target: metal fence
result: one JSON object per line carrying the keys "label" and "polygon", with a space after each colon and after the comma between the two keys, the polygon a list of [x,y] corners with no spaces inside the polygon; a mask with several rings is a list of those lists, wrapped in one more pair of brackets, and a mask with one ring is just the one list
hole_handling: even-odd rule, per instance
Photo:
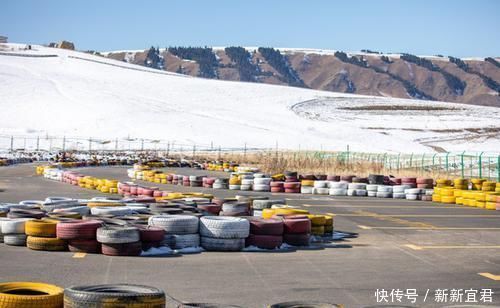
{"label": "metal fence", "polygon": [[162,156],[177,155],[184,157],[195,157],[202,154],[212,153],[219,156],[229,153],[240,153],[245,157],[247,153],[264,152],[270,155],[283,151],[310,156],[322,160],[336,160],[348,165],[365,162],[371,162],[381,165],[385,170],[397,172],[406,171],[418,174],[434,173],[467,178],[477,177],[500,181],[500,153],[478,152],[421,153],[400,154],[380,153],[365,153],[345,151],[336,152],[326,151],[296,151],[279,150],[277,145],[274,149],[254,147],[244,144],[240,147],[222,147],[213,143],[207,144],[190,144],[177,141],[158,140],[137,138],[121,138],[109,139],[59,136],[38,136],[0,135],[0,150],[13,152],[20,151],[41,151],[52,152],[63,151],[94,152],[99,151],[106,152],[129,151],[150,152],[155,151]]}

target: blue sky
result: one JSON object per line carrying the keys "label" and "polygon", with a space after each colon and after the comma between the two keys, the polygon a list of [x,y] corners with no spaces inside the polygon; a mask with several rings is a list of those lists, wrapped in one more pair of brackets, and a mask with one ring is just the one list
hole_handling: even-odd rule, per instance
{"label": "blue sky", "polygon": [[0,0],[0,35],[7,35],[10,42],[35,43],[46,43],[64,39],[73,41],[79,50],[95,50],[144,49],[151,45],[163,47],[176,45],[185,46],[261,46],[319,48],[352,51],[367,49],[388,52],[407,52],[420,55],[432,55],[439,54],[463,57],[472,56],[500,56],[500,1],[492,0],[467,1],[463,0],[399,0],[382,0],[306,1],[256,0],[250,1],[224,0],[198,1],[188,0],[170,1],[88,0],[84,1],[46,0]]}

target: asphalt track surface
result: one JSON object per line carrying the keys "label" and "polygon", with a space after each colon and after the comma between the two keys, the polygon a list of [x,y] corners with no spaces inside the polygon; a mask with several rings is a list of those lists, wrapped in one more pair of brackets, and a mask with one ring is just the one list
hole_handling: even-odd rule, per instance
{"label": "asphalt track surface", "polygon": [[[470,307],[473,302],[467,303],[465,294],[460,302],[452,302],[449,294],[446,302],[435,302],[435,294],[437,289],[455,289],[474,290],[489,289],[493,290],[492,303],[482,303],[477,295],[478,304],[500,307],[500,211],[491,211],[475,208],[418,201],[352,197],[337,197],[246,192],[245,194],[269,195],[273,198],[287,198],[288,204],[301,206],[313,213],[335,213],[335,230],[359,233],[358,238],[347,239],[319,250],[299,250],[291,252],[248,252],[226,253],[209,252],[173,257],[109,257],[101,255],[78,255],[68,252],[42,252],[0,244],[0,281],[42,281],[62,286],[109,283],[132,283],[156,286],[180,301],[193,302],[210,302],[239,305],[245,307],[263,307],[273,303],[296,300],[311,300],[342,304],[346,307],[360,307],[390,305],[413,307],[440,307],[451,306]],[[105,194],[34,176],[34,164],[0,167],[0,202],[15,202],[28,199],[42,199],[48,196],[64,196],[86,198]],[[128,181],[124,167],[92,167],[77,169],[83,174]],[[217,190],[156,184],[138,181],[138,183],[173,191],[203,191],[220,197],[235,196],[235,191]],[[388,302],[377,302],[376,289],[390,291],[399,289],[406,295],[409,289],[416,289],[418,296],[414,304],[404,295],[401,303],[389,295]],[[209,172],[183,168],[166,169],[179,174],[209,174]]]}

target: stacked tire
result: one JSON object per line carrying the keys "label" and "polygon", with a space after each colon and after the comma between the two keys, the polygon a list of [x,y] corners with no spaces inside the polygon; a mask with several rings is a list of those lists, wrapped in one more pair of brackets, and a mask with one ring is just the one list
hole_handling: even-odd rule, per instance
{"label": "stacked tire", "polygon": [[190,215],[156,215],[150,217],[148,221],[148,225],[162,228],[165,232],[163,243],[173,249],[181,249],[200,246],[200,237],[198,233],[199,227],[199,221],[198,217]]}
{"label": "stacked tire", "polygon": [[302,194],[312,194],[314,189],[314,182],[316,182],[312,179],[304,179],[300,181],[301,187],[300,191],[301,193]]}
{"label": "stacked tire", "polygon": [[395,185],[393,186],[392,187],[392,195],[393,199],[406,199],[406,192],[404,192],[410,188],[408,185]]}
{"label": "stacked tire", "polygon": [[102,254],[110,256],[137,256],[141,254],[142,250],[142,245],[140,239],[140,234],[138,228],[127,226],[105,226],[97,229],[96,236],[97,240],[101,245]]}
{"label": "stacked tire", "polygon": [[229,180],[226,178],[218,178],[214,180],[212,187],[214,189],[228,189],[229,187]]}
{"label": "stacked tire", "polygon": [[270,191],[274,193],[278,193],[285,192],[285,186],[284,188],[285,182],[281,181],[272,181],[270,184]]}
{"label": "stacked tire", "polygon": [[[434,182],[432,178],[416,178],[417,188],[424,189],[432,189],[434,185],[433,184]],[[467,185],[465,183],[468,181],[464,179],[460,179],[459,183],[455,182],[453,183],[456,184],[460,186],[458,189],[467,189]]]}
{"label": "stacked tire", "polygon": [[229,179],[229,189],[232,190],[240,190],[241,188],[241,179],[239,177],[235,176],[234,176]]}
{"label": "stacked tire", "polygon": [[218,217],[214,216],[212,217],[209,216],[200,218],[200,224],[201,246],[208,251],[239,251],[245,247],[245,239],[249,236],[250,224],[247,219],[235,217]]}
{"label": "stacked tire", "polygon": [[417,188],[417,178],[413,177],[403,177],[401,180],[401,184],[409,186],[411,188]]}
{"label": "stacked tire", "polygon": [[76,220],[72,221],[67,221],[58,223],[56,229],[57,238],[68,241],[68,247],[71,252],[100,253],[101,251],[101,244],[96,239],[97,229],[103,226],[103,222],[98,220]]}
{"label": "stacked tire", "polygon": [[272,219],[252,218],[248,218],[250,225],[250,233],[245,242],[245,246],[254,246],[263,249],[275,249],[280,247],[283,243],[283,229],[284,231],[283,222],[281,219]]}
{"label": "stacked tire", "polygon": [[25,222],[31,219],[21,218],[18,219],[9,219],[1,221],[1,232],[3,235],[3,240],[6,245],[15,246],[26,246],[27,237],[25,233]]}
{"label": "stacked tire", "polygon": [[252,206],[253,212],[253,216],[262,217],[262,211],[265,209],[270,209],[273,205],[280,204],[286,204],[286,200],[282,199],[276,199],[272,200],[253,200]]}
{"label": "stacked tire", "polygon": [[350,196],[367,196],[366,184],[364,183],[349,183],[348,186],[347,195]]}
{"label": "stacked tire", "polygon": [[324,215],[314,215],[312,214],[307,216],[310,219],[311,223],[311,234],[317,236],[322,236],[325,234],[325,230],[326,218]]}
{"label": "stacked tire", "polygon": [[425,192],[425,190],[420,188],[409,188],[404,191],[406,199],[411,200],[422,200],[422,196]]}
{"label": "stacked tire", "polygon": [[339,182],[330,182],[329,185],[329,195],[334,196],[347,196],[348,182],[342,181]]}
{"label": "stacked tire", "polygon": [[271,189],[270,182],[271,184],[272,178],[270,178],[262,176],[263,177],[255,177],[253,181],[253,190],[256,191],[265,192],[269,192]]}
{"label": "stacked tire", "polygon": [[383,185],[379,185],[377,189],[377,198],[392,198],[393,187],[391,186]]}
{"label": "stacked tire", "polygon": [[[313,194],[324,195],[328,195],[329,191],[328,185],[328,181],[324,180],[315,180],[313,184],[313,188],[312,192]],[[326,176],[325,177],[326,179]]]}
{"label": "stacked tire", "polygon": [[297,215],[293,216],[285,216],[283,219],[284,232],[283,237],[284,242],[289,245],[296,246],[307,246],[309,245],[311,230],[311,221],[307,216],[303,215]]}
{"label": "stacked tire", "polygon": [[226,202],[222,204],[222,211],[218,214],[221,216],[250,216],[250,203],[247,201],[238,201],[236,202]]}
{"label": "stacked tire", "polygon": [[379,184],[367,184],[366,186],[367,196],[370,197],[375,197],[377,196],[377,192]]}
{"label": "stacked tire", "polygon": [[57,222],[51,219],[45,219],[43,220],[32,220],[26,221],[25,226],[25,232],[27,236],[26,244],[28,248],[33,250],[54,251],[63,251],[67,250],[67,244],[65,240],[57,238]]}

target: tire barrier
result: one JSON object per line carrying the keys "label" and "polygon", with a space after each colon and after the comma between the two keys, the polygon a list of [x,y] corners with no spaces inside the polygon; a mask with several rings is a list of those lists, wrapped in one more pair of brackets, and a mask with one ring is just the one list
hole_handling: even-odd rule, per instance
{"label": "tire barrier", "polygon": [[29,282],[8,282],[6,283],[0,283],[0,307],[5,308],[28,308],[32,307],[49,308],[58,308],[63,307],[63,289],[57,286],[43,283]]}
{"label": "tire barrier", "polygon": [[158,307],[165,307],[166,298],[164,291],[153,287],[129,284],[109,284],[105,285],[79,286],[68,287],[64,291],[64,307],[70,308],[87,307],[110,307],[116,305],[122,307],[133,307],[137,308]]}
{"label": "tire barrier", "polygon": [[232,217],[215,217],[207,216],[200,219],[200,224],[201,246],[208,251],[241,251],[245,246],[245,240],[249,235],[250,224],[248,220],[242,218]]}

